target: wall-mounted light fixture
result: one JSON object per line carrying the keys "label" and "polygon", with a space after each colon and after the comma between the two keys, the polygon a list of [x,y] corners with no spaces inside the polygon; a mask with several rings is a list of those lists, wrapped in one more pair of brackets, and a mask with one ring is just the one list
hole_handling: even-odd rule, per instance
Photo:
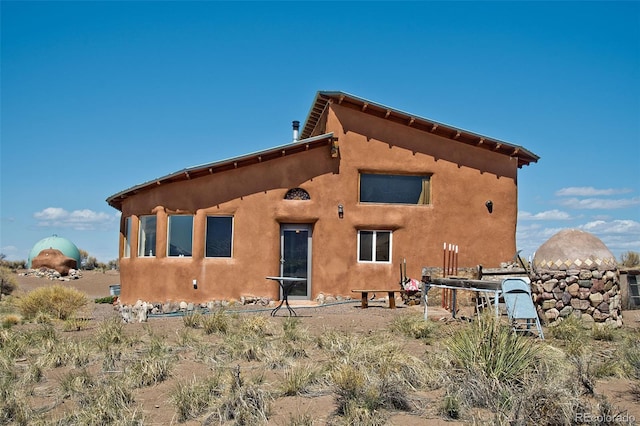
{"label": "wall-mounted light fixture", "polygon": [[338,216],[341,220],[344,216],[344,209],[342,204],[339,204],[338,207]]}
{"label": "wall-mounted light fixture", "polygon": [[490,200],[489,200],[485,202],[485,205],[489,213],[491,214],[493,210],[493,202]]}

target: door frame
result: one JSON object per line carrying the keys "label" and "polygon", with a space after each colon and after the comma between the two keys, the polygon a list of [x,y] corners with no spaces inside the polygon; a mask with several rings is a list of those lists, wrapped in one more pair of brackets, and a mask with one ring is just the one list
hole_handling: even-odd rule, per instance
{"label": "door frame", "polygon": [[[282,277],[284,273],[284,249],[285,251],[284,242],[284,233],[298,230],[303,231],[307,231],[307,271],[306,296],[301,296],[289,295],[288,300],[311,300],[311,288],[312,266],[312,244],[313,224],[305,223],[281,223],[279,236],[280,238],[280,263],[279,272]],[[282,289],[280,289],[280,297],[282,297]]]}

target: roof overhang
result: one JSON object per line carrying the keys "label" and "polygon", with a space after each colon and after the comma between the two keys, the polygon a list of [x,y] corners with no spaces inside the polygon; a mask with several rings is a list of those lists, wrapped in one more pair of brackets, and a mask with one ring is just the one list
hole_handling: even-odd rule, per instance
{"label": "roof overhang", "polygon": [[345,93],[332,91],[321,91],[318,92],[308,115],[301,133],[301,137],[309,137],[318,132],[322,132],[326,129],[319,129],[322,118],[326,110],[332,103],[383,119],[458,142],[512,157],[517,159],[519,168],[537,162],[540,157],[520,146],[477,134],[441,123],[404,112]]}
{"label": "roof overhang", "polygon": [[215,162],[189,167],[168,175],[137,185],[113,195],[107,198],[107,203],[118,210],[122,211],[122,204],[126,198],[159,186],[181,181],[190,180],[226,171],[261,163],[317,148],[329,146],[331,147],[334,141],[333,133],[327,133],[313,137],[302,139],[298,141],[245,155]]}

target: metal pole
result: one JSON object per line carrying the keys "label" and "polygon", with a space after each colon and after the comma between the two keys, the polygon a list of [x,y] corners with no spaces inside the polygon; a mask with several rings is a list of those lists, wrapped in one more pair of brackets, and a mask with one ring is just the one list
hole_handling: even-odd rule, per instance
{"label": "metal pole", "polygon": [[[443,264],[442,273],[443,278],[447,277],[446,276],[446,268],[447,250],[446,252],[447,246],[447,244],[448,243],[444,242],[443,249]],[[441,289],[441,307],[445,309],[446,303],[446,289]]]}
{"label": "metal pole", "polygon": [[454,260],[455,275],[458,275],[458,245],[455,245],[455,262]]}

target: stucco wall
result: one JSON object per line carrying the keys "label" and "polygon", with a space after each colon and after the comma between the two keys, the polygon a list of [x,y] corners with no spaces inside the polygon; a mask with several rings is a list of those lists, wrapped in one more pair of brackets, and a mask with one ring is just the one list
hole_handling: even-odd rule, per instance
{"label": "stucco wall", "polygon": [[[278,299],[278,286],[264,276],[279,274],[280,223],[308,223],[313,225],[312,300],[319,294],[350,295],[353,288],[397,286],[399,279],[399,263],[406,257],[409,277],[420,277],[422,266],[441,265],[443,241],[460,246],[459,265],[494,267],[512,258],[515,251],[515,233],[517,213],[517,161],[508,157],[458,143],[401,125],[374,118],[333,104],[326,118],[326,132],[333,132],[339,138],[340,156],[332,159],[329,146],[205,177],[158,186],[126,199],[122,204],[123,218],[132,216],[131,258],[121,258],[121,298],[124,303],[133,303],[138,299],[154,302],[181,301],[204,302],[223,299],[238,299],[244,294]],[[431,174],[431,205],[367,205],[358,203],[359,171]],[[233,255],[231,259],[204,258],[204,231],[207,214],[234,215]],[[195,213],[193,257],[166,258],[167,215],[174,212]],[[393,230],[392,264],[366,264],[357,262],[357,229]],[[156,258],[137,258],[138,215],[154,213],[158,219]],[[309,192],[311,201],[283,200],[287,189],[301,187]],[[493,200],[494,212],[489,214],[485,205],[486,200]],[[344,205],[344,217],[340,219],[336,210],[339,204]],[[193,289],[193,279],[198,281],[197,289]]]}

